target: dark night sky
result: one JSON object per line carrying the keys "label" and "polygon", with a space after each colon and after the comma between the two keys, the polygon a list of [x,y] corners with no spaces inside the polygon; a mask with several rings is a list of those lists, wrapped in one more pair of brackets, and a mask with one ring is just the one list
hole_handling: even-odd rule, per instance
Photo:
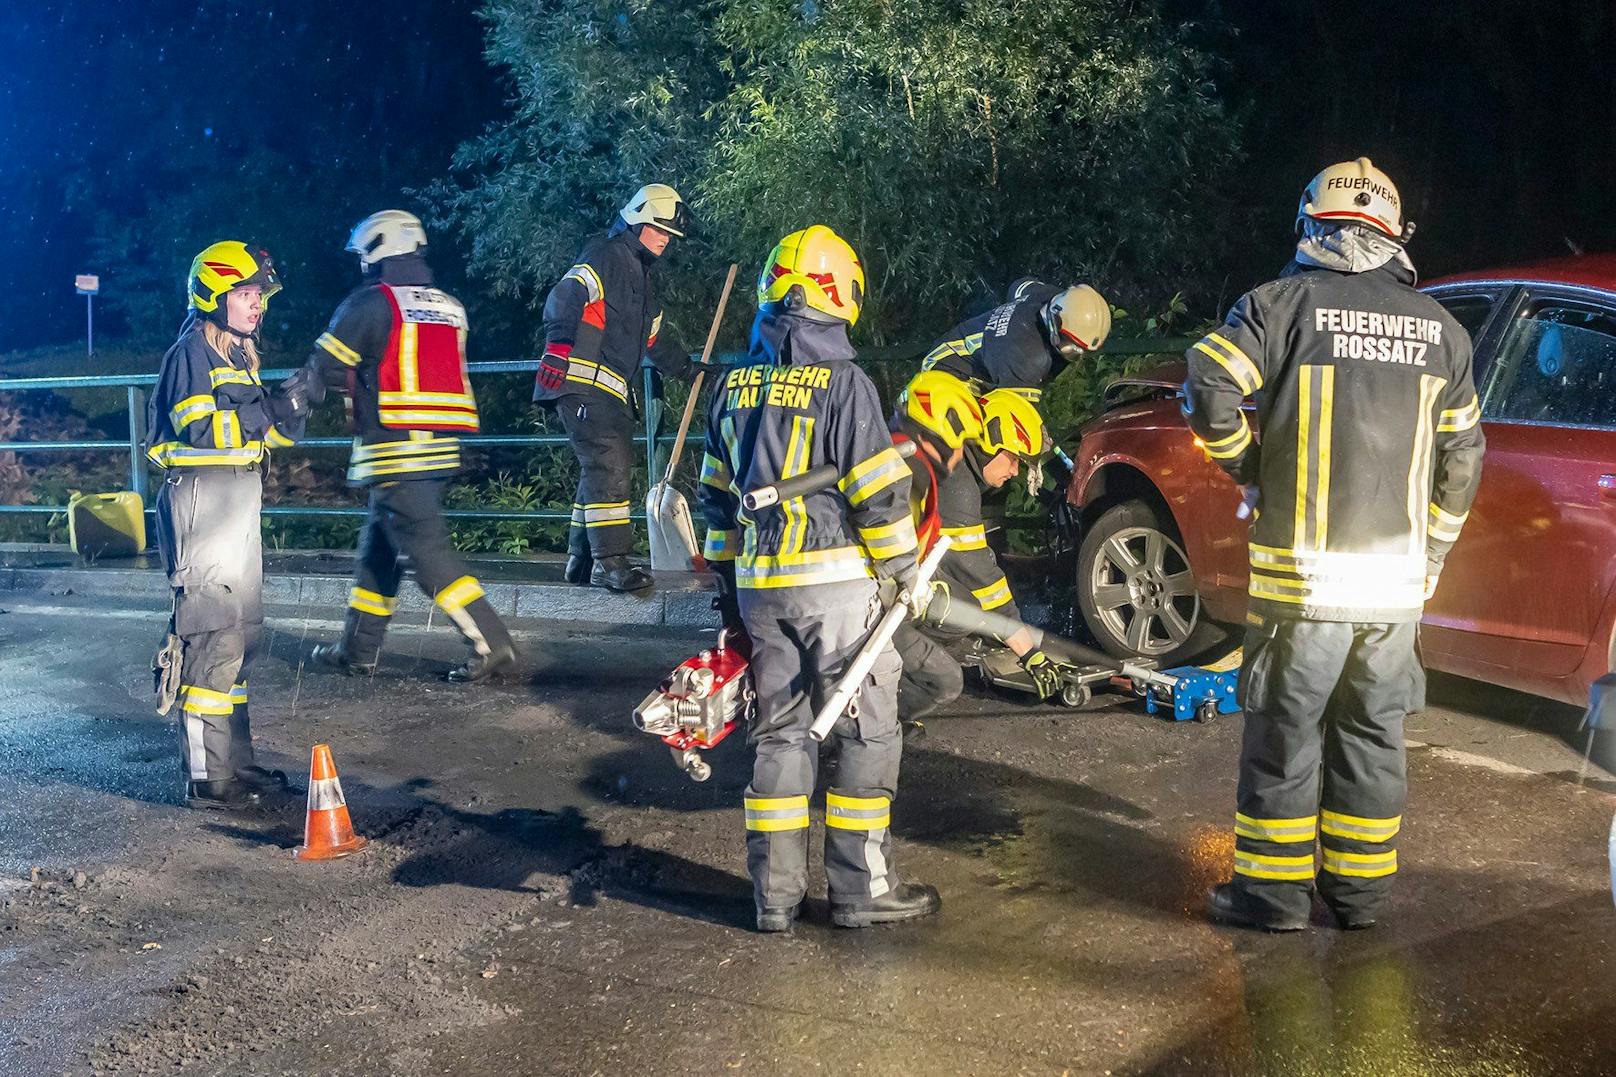
{"label": "dark night sky", "polygon": [[[0,350],[73,339],[82,331],[82,301],[71,294],[72,273],[98,269],[87,250],[91,203],[114,212],[134,206],[152,155],[194,155],[200,140],[219,139],[226,148],[257,138],[372,199],[440,175],[455,144],[500,112],[503,86],[481,63],[482,25],[468,0],[395,0],[389,4],[225,3],[65,0],[31,6],[10,2],[0,14],[0,39],[11,45],[0,83]],[[1568,252],[1567,239],[1589,250],[1616,249],[1616,202],[1609,179],[1616,156],[1616,88],[1611,7],[1605,0],[1575,0],[1528,7],[1464,2],[1431,4],[1287,0],[1166,0],[1167,10],[1223,25],[1195,30],[1194,40],[1224,59],[1218,78],[1225,98],[1244,120],[1244,156],[1235,194],[1250,223],[1251,244],[1204,252],[1228,276],[1218,295],[1200,296],[1199,316],[1274,270],[1285,256],[1297,191],[1319,164],[1365,152],[1394,175],[1421,230],[1411,252],[1426,274]]]}

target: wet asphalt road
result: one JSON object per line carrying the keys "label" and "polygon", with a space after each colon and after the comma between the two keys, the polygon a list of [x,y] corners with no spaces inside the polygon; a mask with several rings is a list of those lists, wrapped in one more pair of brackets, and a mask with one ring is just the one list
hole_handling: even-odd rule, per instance
{"label": "wet asphalt road", "polygon": [[435,681],[457,650],[445,631],[397,633],[384,671],[369,681],[298,672],[299,660],[324,631],[285,620],[252,680],[260,760],[303,772],[311,743],[331,742],[357,826],[374,840],[360,856],[327,865],[294,862],[302,815],[240,820],[181,809],[172,731],[150,713],[148,663],[162,615],[65,597],[52,607],[16,602],[0,621],[0,1075],[69,1072],[508,1074],[659,1072],[1482,1074],[1609,1072],[1616,1063],[1616,920],[1604,850],[1616,785],[1600,766],[1583,767],[1576,711],[1468,682],[1436,679],[1431,710],[1410,720],[1412,798],[1400,846],[1404,867],[1387,924],[1370,932],[1261,936],[1208,925],[1198,915],[1201,892],[1227,874],[1239,720],[1176,727],[1115,701],[1076,714],[979,699],[929,723],[930,735],[907,752],[896,818],[901,869],[944,890],[945,911],[933,922],[862,932],[830,930],[819,907],[790,939],[752,934],[738,805],[748,763],[739,742],[715,752],[713,781],[694,785],[626,721],[633,704],[701,638],[554,627],[530,637],[523,683],[466,692]]}

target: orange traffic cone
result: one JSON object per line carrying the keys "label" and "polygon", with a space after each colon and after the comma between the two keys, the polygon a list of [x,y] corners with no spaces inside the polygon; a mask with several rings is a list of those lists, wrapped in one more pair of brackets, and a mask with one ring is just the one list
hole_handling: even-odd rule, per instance
{"label": "orange traffic cone", "polygon": [[325,744],[314,745],[312,753],[304,843],[295,850],[296,858],[304,860],[321,860],[339,858],[358,851],[368,840],[355,834],[329,746]]}

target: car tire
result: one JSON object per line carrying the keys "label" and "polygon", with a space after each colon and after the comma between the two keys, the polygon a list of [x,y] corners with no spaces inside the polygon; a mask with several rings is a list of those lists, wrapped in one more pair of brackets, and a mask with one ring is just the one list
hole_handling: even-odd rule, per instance
{"label": "car tire", "polygon": [[1116,657],[1141,657],[1155,660],[1164,669],[1227,653],[1231,634],[1207,617],[1196,591],[1194,580],[1177,528],[1151,503],[1136,499],[1120,503],[1104,511],[1085,532],[1079,547],[1076,566],[1076,590],[1080,611],[1093,637],[1103,650]]}

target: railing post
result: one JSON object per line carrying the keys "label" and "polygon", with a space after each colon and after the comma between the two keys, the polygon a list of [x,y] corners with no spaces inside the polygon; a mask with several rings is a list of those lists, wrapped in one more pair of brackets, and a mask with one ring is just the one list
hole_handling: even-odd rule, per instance
{"label": "railing post", "polygon": [[653,397],[654,385],[654,377],[652,367],[646,366],[642,368],[643,380],[642,404],[646,443],[647,478],[648,488],[655,485],[659,479],[657,464],[657,431],[660,409],[655,406],[656,402]]}
{"label": "railing post", "polygon": [[144,392],[138,385],[129,385],[127,391],[128,422],[130,434],[130,463],[129,488],[139,496],[144,505],[147,501],[147,474],[144,457],[141,447],[146,437]]}

